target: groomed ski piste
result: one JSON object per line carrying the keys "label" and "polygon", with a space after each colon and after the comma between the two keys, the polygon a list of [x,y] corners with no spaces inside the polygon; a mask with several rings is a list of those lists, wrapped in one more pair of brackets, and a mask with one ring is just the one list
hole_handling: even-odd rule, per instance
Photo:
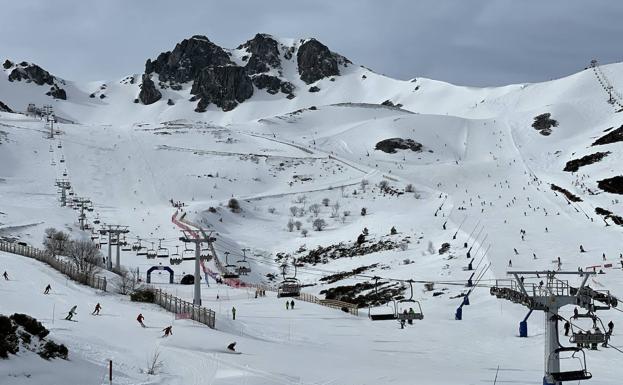
{"label": "groomed ski piste", "polygon": [[[44,121],[20,114],[0,113],[0,234],[40,247],[45,228],[57,227],[78,238],[91,235],[78,229],[76,212],[59,205],[55,180],[69,178],[76,196],[88,197],[95,207],[88,220],[129,226],[128,242],[140,237],[144,246],[183,250],[180,226],[171,220],[186,213],[184,224],[214,234],[217,258],[238,261],[245,255],[253,270],[241,280],[274,288],[282,278],[276,255],[343,243],[351,245],[365,226],[372,241],[392,240],[402,247],[298,267],[303,292],[323,297],[321,290],[371,281],[370,277],[415,281],[413,298],[421,302],[424,318],[402,329],[397,321],[370,321],[366,307],[357,316],[294,298],[296,308],[285,310],[285,300],[269,290],[266,297],[255,298],[255,290],[202,281],[202,305],[216,311],[216,329],[179,318],[155,305],[131,302],[127,297],[82,286],[35,260],[0,252],[0,270],[7,270],[11,280],[0,282],[0,314],[23,312],[37,318],[51,331],[50,338],[69,346],[70,360],[45,361],[26,352],[0,362],[1,384],[108,384],[108,360],[113,360],[114,384],[417,384],[542,383],[544,314],[536,311],[529,319],[529,338],[518,338],[518,323],[526,316],[527,308],[491,296],[488,289],[509,270],[556,270],[558,256],[565,272],[594,267],[605,272],[590,278],[591,287],[622,295],[621,276],[622,228],[594,213],[597,206],[621,215],[623,207],[617,195],[598,190],[596,181],[621,174],[621,142],[591,147],[593,141],[623,124],[591,69],[551,82],[480,89],[461,87],[419,78],[420,91],[412,93],[413,83],[397,81],[357,68],[337,79],[340,86],[317,95],[302,95],[287,104],[259,96],[229,112],[189,113],[191,106],[180,101],[170,110],[134,105],[121,107],[115,95],[134,95],[138,90],[110,86],[106,101],[55,102],[55,112],[79,123],[55,125],[62,132],[48,140]],[[617,384],[621,376],[621,312],[614,310],[597,314],[616,325],[609,347],[587,352],[587,368],[593,375],[590,384]],[[414,139],[423,145],[421,153],[403,149],[391,155],[374,149],[378,141],[397,137]],[[152,285],[191,302],[193,286],[169,284],[167,274],[152,274]],[[168,259],[148,260],[131,252],[121,252],[123,266],[143,273],[152,265],[168,265]],[[600,162],[582,167],[575,173],[562,171],[567,161],[598,151],[612,152]],[[460,321],[454,319],[471,273],[482,276]],[[530,126],[537,115],[548,112],[558,123],[546,137]],[[376,264],[362,273],[331,283],[320,281],[322,277]],[[622,64],[603,66],[613,84],[623,86]],[[163,364],[158,375],[146,375],[146,366],[156,350]],[[574,203],[549,188],[553,183],[584,199]],[[192,260],[173,267],[177,279],[195,270]],[[0,100],[8,101],[16,85],[1,80]],[[464,241],[472,248],[475,271],[463,271],[468,263]],[[411,183],[415,191],[399,194],[379,190],[382,181],[400,193]],[[77,305],[76,323],[62,320],[72,305]],[[307,234],[287,229],[289,219],[298,220]],[[241,212],[233,213],[226,206],[232,196],[240,202]],[[19,103],[39,102],[22,88]],[[328,226],[315,232],[312,221],[322,217]],[[162,328],[173,324],[173,336],[162,338]],[[402,108],[377,105],[388,97]],[[98,301],[104,308],[99,316],[89,315]],[[235,340],[239,354],[230,353],[224,348]],[[304,216],[291,216],[295,206],[306,210]],[[141,328],[135,317],[142,312],[147,328]],[[206,263],[206,270],[219,271],[214,260]],[[569,319],[574,308],[568,306],[560,314]],[[445,241],[451,245],[447,253],[437,252]],[[306,212],[315,203],[320,205],[318,214]],[[330,216],[335,202],[340,202],[336,218]],[[182,210],[172,207],[170,200],[184,203]],[[42,293],[48,282],[53,287],[50,296]],[[366,87],[355,84],[366,72]],[[434,283],[434,291],[425,290],[426,282]]]}

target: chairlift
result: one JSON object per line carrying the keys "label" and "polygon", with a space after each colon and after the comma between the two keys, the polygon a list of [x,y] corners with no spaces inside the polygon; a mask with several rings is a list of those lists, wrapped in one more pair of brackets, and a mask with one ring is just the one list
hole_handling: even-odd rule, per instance
{"label": "chairlift", "polygon": [[52,167],[53,166],[57,165],[56,164],[56,163],[53,159],[51,162]]}
{"label": "chairlift", "polygon": [[155,249],[154,248],[154,242],[151,242],[151,248],[147,249],[146,254],[147,259],[154,259],[157,257],[157,253]]}
{"label": "chairlift", "polygon": [[[413,280],[408,280],[410,287],[410,295],[409,299],[403,299],[398,302],[398,313],[397,315],[399,320],[404,320],[408,321],[413,320],[421,320],[424,318],[420,302],[413,299]],[[412,309],[417,305],[417,310]]]}
{"label": "chairlift", "polygon": [[195,260],[195,254],[193,249],[189,249],[185,248],[182,252],[182,260],[187,261]]}
{"label": "chairlift", "polygon": [[170,261],[169,259],[170,265],[177,265],[181,264],[182,260],[179,253],[179,246],[176,245],[176,249],[175,253],[171,254]]}
{"label": "chairlift", "polygon": [[278,298],[285,297],[297,297],[300,295],[301,285],[300,281],[296,277],[296,264],[294,264],[294,276],[290,277],[286,277],[286,272],[287,264],[284,263],[281,267],[282,267],[282,271],[283,281],[278,285],[277,296]]}
{"label": "chairlift", "polygon": [[62,147],[62,146],[61,142],[58,142],[57,148],[61,149]]}
{"label": "chairlift", "polygon": [[135,249],[137,257],[138,256],[146,256],[147,254],[147,250],[145,246],[142,246],[140,238],[137,235],[137,241],[138,242],[134,243],[133,248]]}
{"label": "chairlift", "polygon": [[70,188],[68,194],[70,196],[74,196],[75,194],[72,188]]}
{"label": "chairlift", "polygon": [[64,177],[67,177],[68,173],[67,175],[67,170],[65,169],[62,174]]}
{"label": "chairlift", "polygon": [[[547,363],[547,372],[556,382],[577,381],[587,380],[592,378],[592,374],[587,371],[585,353],[583,349],[575,347],[563,347],[556,349],[551,353]],[[560,358],[560,353],[564,353],[567,352],[572,352],[571,356],[560,359],[574,359],[578,361],[580,366],[579,370],[555,372],[550,372],[549,368],[552,361],[552,355],[556,355]],[[581,353],[582,357],[575,356],[579,353]]]}
{"label": "chairlift", "polygon": [[126,252],[128,251],[132,251],[132,249],[130,245],[127,241],[125,237],[126,236],[124,236],[121,243],[122,247],[121,250]]}
{"label": "chairlift", "polygon": [[236,269],[236,265],[229,264],[228,259],[229,252],[225,252],[226,259],[226,263],[224,267],[225,272],[222,276],[226,279],[234,278],[238,278],[239,276]]}
{"label": "chairlift", "polygon": [[[372,312],[372,307],[369,307],[368,316],[372,321],[389,320],[393,320],[397,319],[397,309],[396,302],[392,297],[391,302],[389,302],[383,307],[377,307],[375,313]],[[373,278],[375,281],[375,294],[378,299],[378,282],[380,278],[376,276]],[[385,307],[390,308],[394,308],[390,312],[389,309],[385,309]]]}
{"label": "chairlift", "polygon": [[200,252],[200,260],[206,262],[210,261],[213,257],[208,248],[202,248],[202,249]]}
{"label": "chairlift", "polygon": [[243,259],[237,261],[237,266],[236,270],[239,275],[247,275],[251,272],[251,268],[250,264],[246,259],[246,252],[245,254],[243,250]]}
{"label": "chairlift", "polygon": [[63,157],[62,155],[59,161],[61,163],[65,163],[64,155]]}
{"label": "chairlift", "polygon": [[187,253],[192,252],[194,252],[194,249],[190,247],[188,242],[185,242],[185,247],[183,251]]}
{"label": "chairlift", "polygon": [[157,257],[160,258],[169,258],[169,252],[168,248],[162,247],[161,242],[161,240],[159,240],[159,244],[157,252]]}
{"label": "chairlift", "polygon": [[101,220],[100,222],[100,218],[99,214],[97,214],[95,219],[93,221],[94,224],[100,224]]}
{"label": "chairlift", "polygon": [[50,145],[49,150],[49,152],[53,152],[54,151],[52,147],[52,145]]}

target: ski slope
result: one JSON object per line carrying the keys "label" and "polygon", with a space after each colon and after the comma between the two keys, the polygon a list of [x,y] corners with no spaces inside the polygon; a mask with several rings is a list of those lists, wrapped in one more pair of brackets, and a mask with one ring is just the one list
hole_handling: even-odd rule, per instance
{"label": "ski slope", "polygon": [[[596,181],[621,174],[621,142],[592,148],[590,144],[610,127],[620,127],[623,120],[612,108],[590,69],[546,83],[475,89],[424,79],[404,83],[354,67],[330,83],[320,85],[322,92],[300,96],[287,102],[257,95],[230,112],[211,111],[198,115],[183,99],[174,106],[141,106],[126,101],[139,91],[127,83],[107,87],[107,99],[56,101],[54,110],[80,124],[58,124],[61,134],[54,140],[47,139],[43,121],[18,114],[0,113],[0,198],[0,235],[40,246],[45,227],[63,228],[76,237],[90,236],[78,230],[76,213],[59,205],[54,179],[68,177],[77,196],[91,198],[95,209],[88,220],[130,226],[129,242],[140,236],[143,245],[183,251],[179,227],[170,221],[175,209],[168,200],[184,202],[187,220],[213,233],[219,259],[241,260],[243,247],[253,269],[246,282],[275,286],[267,274],[281,274],[277,252],[300,256],[317,247],[353,243],[365,226],[371,241],[391,240],[402,247],[302,266],[297,272],[306,293],[319,295],[322,290],[372,281],[369,276],[416,280],[413,297],[421,302],[425,318],[402,331],[397,322],[370,322],[362,308],[359,317],[300,301],[292,311],[270,291],[268,297],[255,299],[253,291],[202,282],[203,304],[217,311],[217,330],[178,320],[155,306],[135,304],[115,294],[103,294],[74,284],[37,262],[0,253],[0,266],[15,279],[0,284],[9,294],[0,299],[0,313],[26,312],[40,319],[52,330],[51,337],[70,346],[71,361],[40,369],[61,381],[69,376],[81,383],[104,383],[106,359],[113,358],[119,383],[386,384],[436,383],[465,384],[492,383],[499,365],[498,382],[533,383],[542,377],[543,314],[534,313],[529,320],[530,339],[517,339],[517,326],[528,310],[490,297],[488,287],[512,270],[556,269],[559,256],[564,271],[595,266],[605,272],[591,279],[590,286],[621,295],[621,226],[605,225],[594,209],[600,206],[623,216],[623,207],[618,195],[599,192]],[[586,353],[593,384],[615,384],[623,373],[613,363],[621,358],[615,348]],[[488,268],[463,311],[463,321],[453,320],[468,278],[465,242],[470,246],[479,272]],[[11,105],[39,102],[31,91],[0,77],[0,99]],[[410,138],[422,144],[423,151],[400,150],[392,155],[375,149],[377,142],[393,137]],[[573,173],[562,171],[567,161],[598,151],[611,151],[605,159]],[[130,252],[122,252],[122,265],[142,272],[169,259],[147,260]],[[531,125],[535,116],[548,111],[559,123],[550,136],[541,136]],[[192,287],[167,284],[169,277],[154,275],[154,285],[180,297],[192,299]],[[159,345],[165,365],[159,376],[143,375],[147,357]],[[11,361],[0,361],[1,383],[23,383]],[[319,280],[325,276],[377,264],[363,273],[330,284]],[[601,315],[617,324],[611,344],[623,346],[617,331],[623,319],[616,310]],[[397,195],[383,193],[377,185],[383,180],[399,192],[411,183],[416,191]],[[621,83],[621,63],[603,67],[615,86]],[[549,187],[553,183],[584,199],[572,204]],[[77,303],[79,322],[66,325],[61,313]],[[192,260],[173,267],[177,278],[194,270]],[[226,206],[232,196],[240,201],[242,212],[233,214]],[[225,354],[223,347],[236,340],[242,355]],[[288,220],[299,220],[307,235],[287,229]],[[152,328],[142,330],[134,320],[141,311]],[[173,322],[173,337],[159,339],[160,329]],[[87,315],[98,301],[105,309],[101,318]],[[328,221],[324,231],[312,230],[316,217]],[[38,357],[24,357],[20,373],[28,369]],[[41,291],[49,281],[56,293],[45,297]],[[400,108],[377,105],[387,99],[404,105]],[[339,202],[338,218],[330,217],[333,203]],[[293,206],[306,210],[303,216],[292,217]],[[313,203],[322,204],[317,215],[307,211]],[[444,241],[450,244],[449,253],[437,253]],[[424,282],[435,282],[435,291],[424,291]],[[231,307],[239,311],[236,321],[231,320]]]}

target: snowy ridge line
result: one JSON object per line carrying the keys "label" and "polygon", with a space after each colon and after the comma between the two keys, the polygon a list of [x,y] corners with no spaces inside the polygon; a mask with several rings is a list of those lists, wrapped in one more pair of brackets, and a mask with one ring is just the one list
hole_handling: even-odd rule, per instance
{"label": "snowy ridge line", "polygon": [[80,273],[74,266],[67,262],[63,261],[56,257],[50,255],[39,249],[29,246],[25,246],[3,241],[0,241],[0,251],[4,251],[10,253],[20,255],[26,257],[35,259],[46,264],[75,281],[105,292],[107,291],[107,282],[106,277],[93,275],[91,276]]}
{"label": "snowy ridge line", "polygon": [[325,159],[325,157],[304,157],[281,155],[251,153],[226,152],[224,151],[208,150],[204,150],[188,148],[166,145],[158,145],[156,148],[159,150],[166,150],[186,152],[190,152],[194,154],[203,155],[231,156],[251,156],[268,158],[281,159],[291,160],[292,159],[301,159],[305,160],[314,159]]}

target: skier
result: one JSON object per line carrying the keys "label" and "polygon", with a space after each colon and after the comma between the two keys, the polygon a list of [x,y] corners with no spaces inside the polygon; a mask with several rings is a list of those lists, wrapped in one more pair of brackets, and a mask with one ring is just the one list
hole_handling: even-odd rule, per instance
{"label": "skier", "polygon": [[144,317],[141,312],[137,317],[136,319],[143,328],[147,327],[143,324]]}
{"label": "skier", "polygon": [[613,321],[611,321],[607,324],[609,331],[609,333],[612,334],[614,328],[614,324]]}
{"label": "skier", "polygon": [[508,267],[512,267],[512,260],[509,260]]}
{"label": "skier", "polygon": [[100,303],[97,303],[95,307],[93,313],[92,311],[92,315],[99,315],[100,309],[101,311],[101,307]]}
{"label": "skier", "polygon": [[236,308],[234,307],[232,307],[232,319],[235,320],[236,318]]}
{"label": "skier", "polygon": [[291,300],[290,304],[290,308],[293,309],[294,309],[295,304],[294,301],[295,300]]}
{"label": "skier", "polygon": [[578,308],[576,306],[574,309],[574,314],[573,318],[576,319],[578,318],[579,314]]}
{"label": "skier", "polygon": [[231,342],[233,343],[230,343],[227,347],[228,350],[235,352],[235,350],[236,342]]}
{"label": "skier", "polygon": [[583,245],[580,245],[580,252],[584,253],[585,252],[585,248],[584,250]]}
{"label": "skier", "polygon": [[570,325],[570,324],[567,320],[564,325],[565,334],[563,335],[567,336],[569,335]]}
{"label": "skier", "polygon": [[66,320],[72,320],[73,316],[78,313],[76,311],[77,305],[74,305],[70,310],[68,314],[65,319]]}
{"label": "skier", "polygon": [[4,271],[3,276],[5,279],[5,280],[9,280],[7,271]]}
{"label": "skier", "polygon": [[289,301],[286,301],[286,310],[289,310]]}
{"label": "skier", "polygon": [[164,333],[163,337],[167,337],[171,335],[172,335],[172,326],[167,326],[169,327],[166,327],[162,330]]}
{"label": "skier", "polygon": [[45,289],[44,292],[44,294],[48,295],[51,289],[51,285],[49,284],[48,284]]}
{"label": "skier", "polygon": [[409,319],[408,321],[409,325],[413,325],[413,319],[415,315],[414,309],[410,307],[409,310]]}

